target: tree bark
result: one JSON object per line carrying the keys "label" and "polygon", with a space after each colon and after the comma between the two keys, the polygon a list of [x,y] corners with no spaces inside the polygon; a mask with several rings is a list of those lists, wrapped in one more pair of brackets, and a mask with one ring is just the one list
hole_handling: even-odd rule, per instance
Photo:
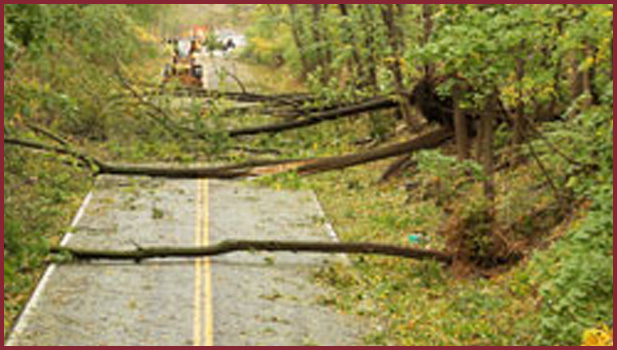
{"label": "tree bark", "polygon": [[452,92],[454,112],[454,122],[456,138],[457,152],[459,160],[462,161],[470,158],[470,154],[469,127],[467,118],[461,108],[461,88],[459,84],[455,84]]}
{"label": "tree bark", "polygon": [[8,137],[4,137],[4,145],[12,145],[32,149],[54,153],[58,154],[67,155],[81,162],[85,165],[91,167],[99,167],[105,163],[87,154],[80,152],[74,150],[65,146],[60,147],[60,146],[49,145],[35,141],[26,140]]}
{"label": "tree bark", "polygon": [[372,17],[371,8],[365,5],[360,5],[362,27],[364,30],[364,43],[366,51],[368,51],[368,56],[365,65],[367,66],[366,70],[367,76],[365,77],[366,83],[374,94],[376,94],[378,90],[377,65],[376,51],[375,42],[376,42],[375,35],[376,30],[374,21]]}
{"label": "tree bark", "polygon": [[174,247],[138,248],[134,250],[118,251],[80,249],[76,248],[56,247],[51,248],[50,252],[54,254],[65,254],[77,260],[84,260],[141,261],[156,258],[196,258],[217,256],[241,251],[250,252],[264,251],[275,252],[344,254],[356,254],[379,255],[419,260],[432,260],[451,265],[453,257],[443,252],[390,245],[370,243],[307,242],[291,241],[268,241],[230,240],[206,247]]}
{"label": "tree bark", "polygon": [[482,151],[482,162],[484,169],[486,179],[484,182],[484,192],[487,199],[492,203],[495,201],[496,193],[494,174],[495,165],[494,164],[494,135],[497,110],[497,92],[488,98],[486,109],[481,118],[481,127],[483,130]]}
{"label": "tree bark", "polygon": [[410,154],[405,156],[401,157],[393,162],[384,172],[380,178],[379,182],[382,183],[387,182],[387,181],[400,175],[405,169],[412,167],[415,163]]}
{"label": "tree bark", "polygon": [[396,144],[365,152],[349,155],[310,159],[258,160],[226,166],[214,167],[179,168],[132,165],[122,165],[106,163],[88,155],[69,149],[16,139],[5,139],[5,144],[14,145],[72,156],[95,169],[95,175],[104,175],[144,176],[183,179],[212,178],[226,179],[243,178],[262,175],[295,171],[302,175],[314,174],[323,172],[348,168],[410,153],[420,150],[438,147],[453,136],[449,129],[443,128],[406,142]]}
{"label": "tree bark", "polygon": [[374,98],[374,99],[355,105],[344,107],[337,109],[313,114],[306,118],[273,124],[267,125],[230,130],[227,134],[231,137],[236,137],[269,133],[274,133],[301,128],[318,124],[322,122],[334,120],[368,112],[390,108],[394,108],[398,106],[398,102],[394,101],[389,98]]}
{"label": "tree bark", "polygon": [[[524,119],[525,117],[525,105],[523,101],[523,94],[522,83],[525,76],[525,59],[521,57],[516,57],[515,69],[516,79],[518,86],[518,94],[517,99],[516,110],[513,121],[514,125],[514,140],[513,140],[516,145],[521,145],[524,141],[527,133],[525,127],[527,124]],[[525,43],[524,40],[521,44],[521,50],[525,53]]]}
{"label": "tree bark", "polygon": [[326,51],[326,41],[322,31],[322,4],[312,4],[312,26],[311,26],[313,37],[314,44],[316,45],[316,50],[317,61],[319,65],[322,69],[321,81],[324,85],[328,82],[329,76],[329,64]]}
{"label": "tree bark", "polygon": [[184,97],[188,96],[206,98],[223,98],[238,102],[255,103],[265,103],[285,105],[300,105],[307,103],[314,102],[315,98],[309,94],[303,93],[262,94],[247,92],[245,93],[241,92],[225,91],[200,88],[177,88],[172,90],[157,88],[152,88],[143,92],[141,96],[163,95],[167,94],[173,96]]}
{"label": "tree bark", "polygon": [[401,56],[402,45],[404,37],[402,31],[396,22],[395,4],[384,4],[379,7],[381,7],[382,17],[388,33],[388,39],[390,48],[392,52],[392,61],[389,65],[390,70],[393,74],[396,90],[400,100],[399,110],[403,118],[406,122],[409,128],[413,131],[417,131],[421,122],[414,115],[405,90],[403,74],[401,64],[402,57]]}
{"label": "tree bark", "polygon": [[[351,55],[350,69],[350,73],[353,74],[357,73],[360,77],[364,76],[363,68],[361,62],[358,46],[357,40],[357,36],[354,30],[351,25],[351,17],[349,13],[349,10],[346,4],[339,4],[339,9],[341,16],[345,18],[343,25],[343,38],[344,42],[351,46],[352,50]],[[354,86],[358,87],[358,78],[354,75]]]}
{"label": "tree bark", "polygon": [[[433,9],[431,4],[423,4],[422,7],[423,31],[422,44],[426,46],[429,42],[432,35],[434,23],[433,25]],[[435,68],[432,64],[428,64],[424,66],[425,76],[429,78],[432,78],[434,74]]]}
{"label": "tree bark", "polygon": [[[582,74],[582,85],[583,93],[586,97],[584,103],[584,108],[589,108],[593,103],[593,94],[594,96],[593,89],[593,67],[586,67]],[[589,58],[593,57],[592,49],[589,43],[585,43],[584,54],[584,59],[585,61]]]}
{"label": "tree bark", "polygon": [[298,16],[298,10],[296,4],[288,4],[289,11],[290,13],[291,29],[294,40],[301,62],[303,71],[302,72],[302,76],[305,77],[311,70],[308,59],[306,55],[306,49],[303,40],[304,34],[303,36],[302,25]]}
{"label": "tree bark", "polygon": [[71,156],[85,165],[93,169],[96,175],[138,175],[155,177],[174,178],[213,178],[228,179],[252,176],[256,175],[256,169],[268,167],[283,166],[289,164],[300,164],[308,160],[287,159],[277,160],[255,160],[227,166],[215,167],[178,168],[166,167],[157,167],[134,165],[124,165],[107,163],[85,153],[80,152],[68,147],[62,147],[50,145],[34,141],[12,138],[5,138],[4,144]]}
{"label": "tree bark", "polygon": [[453,137],[452,131],[446,128],[442,128],[409,141],[396,144],[369,151],[363,153],[325,158],[321,158],[310,161],[295,170],[300,174],[313,174],[327,171],[338,170],[359,165],[373,162],[415,152],[424,149],[432,149],[438,147]]}

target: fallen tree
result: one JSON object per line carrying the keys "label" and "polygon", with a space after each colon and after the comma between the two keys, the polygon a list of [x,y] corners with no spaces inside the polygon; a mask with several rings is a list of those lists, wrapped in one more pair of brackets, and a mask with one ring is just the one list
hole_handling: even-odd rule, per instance
{"label": "fallen tree", "polygon": [[105,175],[143,176],[184,179],[206,178],[231,179],[295,171],[302,175],[313,174],[356,166],[406,154],[420,150],[433,148],[437,147],[453,137],[453,132],[447,128],[441,128],[412,140],[364,152],[347,155],[321,158],[305,159],[259,160],[254,160],[238,164],[216,167],[195,167],[179,168],[113,164],[105,162],[90,155],[65,147],[50,145],[38,142],[13,138],[5,138],[4,143],[8,145],[13,145],[71,156],[92,168],[95,175]]}
{"label": "fallen tree", "polygon": [[267,241],[229,240],[211,246],[201,247],[168,247],[148,248],[138,247],[133,250],[120,251],[106,250],[96,250],[62,247],[51,248],[50,253],[66,255],[76,260],[86,261],[91,260],[134,261],[138,262],[149,259],[160,258],[196,258],[217,256],[237,252],[256,252],[260,251],[275,252],[346,254],[356,254],[379,255],[419,260],[433,260],[450,265],[453,261],[453,257],[443,252],[390,245],[371,243],[308,242],[290,241]]}
{"label": "fallen tree", "polygon": [[398,156],[407,154],[421,150],[435,148],[441,145],[445,142],[453,138],[454,134],[449,128],[443,127],[412,140],[356,154],[315,159],[307,162],[307,164],[298,167],[297,172],[301,174],[311,174],[334,170],[338,170],[350,167],[373,162]]}
{"label": "fallen tree", "polygon": [[[228,130],[227,135],[232,138],[262,134],[269,134],[311,126],[324,122],[352,116],[368,112],[398,107],[399,101],[386,97],[377,97],[351,105],[337,105],[321,107],[308,107],[302,106],[311,99],[310,95],[289,94],[265,95],[246,93],[212,91],[203,89],[190,89],[191,93],[202,94],[206,96],[216,96],[216,94],[241,102],[262,102],[283,101],[286,109],[284,116],[295,118],[307,114],[304,118],[271,124]],[[146,113],[152,119],[174,135],[189,134],[200,139],[209,139],[207,134],[179,124],[175,122],[170,114],[159,106],[146,98],[147,94],[140,93],[130,82],[118,67],[116,74],[120,82],[128,92],[142,104],[148,107],[152,113]],[[277,110],[268,107],[267,111]],[[160,114],[158,116],[152,114]]]}
{"label": "fallen tree", "polygon": [[387,182],[389,180],[398,176],[406,169],[414,165],[415,163],[411,155],[405,155],[394,161],[383,173],[379,181],[381,183]]}
{"label": "fallen tree", "polygon": [[18,146],[26,148],[70,156],[81,162],[84,165],[92,167],[102,166],[103,162],[85,153],[74,150],[72,147],[51,145],[31,140],[27,140],[9,137],[4,137],[4,145],[9,145]]}
{"label": "fallen tree", "polygon": [[374,111],[398,107],[398,102],[389,98],[379,97],[361,103],[316,113],[311,114],[305,118],[272,124],[231,130],[227,133],[231,137],[235,137],[262,134],[265,133],[276,133],[289,130],[301,128],[318,124],[322,122],[335,120],[360,114]]}
{"label": "fallen tree", "polygon": [[17,146],[31,149],[65,155],[72,157],[79,161],[84,165],[92,169],[94,175],[126,175],[159,177],[180,179],[185,178],[213,178],[228,179],[254,176],[255,168],[266,167],[280,166],[290,163],[298,163],[297,159],[267,160],[254,160],[226,166],[214,167],[199,167],[185,168],[159,167],[136,165],[125,165],[108,163],[88,154],[74,150],[73,148],[51,145],[36,141],[13,138],[5,138],[3,144]]}
{"label": "fallen tree", "polygon": [[336,110],[357,105],[369,100],[359,101],[353,103],[342,103],[320,106],[315,106],[311,105],[305,106],[283,105],[270,105],[254,104],[228,108],[223,111],[218,115],[224,117],[250,115],[269,115],[275,117],[293,119],[303,117],[309,117],[313,114]]}
{"label": "fallen tree", "polygon": [[170,95],[176,97],[186,97],[186,96],[202,98],[223,98],[237,102],[254,103],[265,103],[285,105],[300,105],[315,101],[315,97],[306,93],[292,93],[270,94],[263,94],[247,92],[239,92],[200,88],[192,88],[176,87],[171,89],[161,88],[153,88],[144,90],[144,95]]}

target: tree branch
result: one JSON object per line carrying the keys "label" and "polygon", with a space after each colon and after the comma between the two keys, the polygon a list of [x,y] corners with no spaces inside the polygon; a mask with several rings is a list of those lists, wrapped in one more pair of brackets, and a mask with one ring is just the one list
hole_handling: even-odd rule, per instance
{"label": "tree branch", "polygon": [[54,133],[50,130],[39,125],[38,125],[31,123],[27,123],[24,125],[30,129],[35,132],[41,134],[46,137],[53,140],[58,143],[66,147],[67,146],[69,145],[69,141],[68,141],[62,137]]}
{"label": "tree branch", "polygon": [[263,251],[270,252],[317,253],[337,254],[339,253],[352,254],[380,255],[420,260],[433,260],[447,264],[452,263],[453,259],[450,255],[437,251],[417,249],[407,247],[370,243],[305,242],[293,241],[261,241],[239,240],[230,240],[206,247],[168,247],[148,248],[140,247],[139,249],[122,251],[102,250],[95,250],[61,247],[54,247],[49,251],[54,254],[66,254],[77,260],[129,260],[139,261],[156,258],[176,258],[181,257],[190,258],[209,257],[222,255],[240,251],[251,252]]}
{"label": "tree branch", "polygon": [[72,157],[82,162],[86,165],[92,168],[96,167],[100,168],[104,166],[104,163],[96,158],[87,154],[76,151],[70,148],[51,145],[46,144],[35,141],[30,140],[26,140],[15,138],[4,138],[4,144],[11,145],[19,146],[32,149],[67,155]]}
{"label": "tree branch", "polygon": [[372,111],[397,107],[398,103],[389,98],[377,98],[358,104],[344,107],[337,109],[317,113],[310,115],[306,118],[285,122],[267,125],[230,130],[228,134],[231,137],[235,137],[253,135],[265,133],[275,133],[315,125],[325,121],[329,121],[351,116]]}
{"label": "tree branch", "polygon": [[181,179],[211,178],[230,179],[281,173],[295,171],[302,175],[314,174],[323,172],[348,168],[410,153],[423,149],[435,148],[453,137],[453,133],[448,128],[442,128],[412,140],[360,153],[331,157],[307,159],[259,160],[254,160],[243,163],[217,167],[202,167],[184,168],[158,167],[138,165],[123,165],[106,163],[91,156],[68,148],[49,145],[37,142],[11,138],[5,139],[5,144],[21,146],[33,149],[69,155],[91,166],[96,165],[95,175],[104,175],[144,176]]}

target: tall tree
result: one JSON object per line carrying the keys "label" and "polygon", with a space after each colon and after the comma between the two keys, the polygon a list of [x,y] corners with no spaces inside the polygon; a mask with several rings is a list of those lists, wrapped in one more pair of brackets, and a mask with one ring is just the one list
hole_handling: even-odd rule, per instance
{"label": "tall tree", "polygon": [[366,67],[366,77],[363,77],[366,82],[362,85],[367,85],[373,94],[377,94],[378,86],[377,67],[378,69],[376,46],[376,41],[377,30],[372,9],[369,5],[359,5],[360,13],[360,18],[364,41],[364,47],[365,59],[363,63]]}
{"label": "tall tree", "polygon": [[312,12],[312,21],[311,26],[313,41],[315,48],[316,61],[322,70],[321,79],[323,84],[327,83],[330,77],[330,63],[328,51],[328,40],[322,16],[324,7],[320,4],[311,4]]}
{"label": "tall tree", "polygon": [[470,151],[469,130],[468,121],[461,107],[462,98],[461,83],[454,83],[452,94],[454,111],[454,121],[458,158],[462,161],[468,159],[470,156]]}
{"label": "tall tree", "polygon": [[400,103],[399,111],[411,130],[417,130],[420,124],[417,118],[414,117],[413,111],[406,92],[402,67],[402,54],[404,39],[404,35],[403,31],[397,23],[397,12],[401,12],[402,8],[393,6],[395,4],[385,4],[381,6],[382,18],[387,31],[389,45],[391,55],[388,59],[388,65],[394,79],[396,92],[399,97]]}
{"label": "tall tree", "polygon": [[494,202],[496,195],[495,181],[494,148],[494,136],[497,117],[498,97],[497,91],[490,95],[486,104],[486,109],[481,117],[482,139],[479,141],[482,146],[481,159],[485,174],[484,189],[485,195],[490,202]]}
{"label": "tall tree", "polygon": [[305,45],[303,40],[304,36],[302,23],[300,18],[298,14],[298,8],[296,4],[288,4],[288,7],[290,15],[290,23],[292,35],[295,43],[302,66],[303,71],[301,75],[306,76],[311,69],[307,55],[306,45]]}
{"label": "tall tree", "polygon": [[351,60],[347,61],[349,62],[348,66],[351,74],[354,74],[355,87],[359,81],[355,76],[355,75],[364,76],[363,67],[360,57],[356,33],[353,27],[354,24],[347,4],[340,4],[338,5],[340,13],[343,18],[342,27],[342,34],[343,42],[351,48]]}

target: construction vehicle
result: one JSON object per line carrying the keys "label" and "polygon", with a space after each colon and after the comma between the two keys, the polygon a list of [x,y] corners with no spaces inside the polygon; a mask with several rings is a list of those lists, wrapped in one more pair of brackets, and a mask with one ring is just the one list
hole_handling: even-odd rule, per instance
{"label": "construction vehicle", "polygon": [[166,64],[163,74],[163,83],[165,84],[173,80],[178,81],[181,85],[189,87],[202,87],[203,71],[203,67],[197,62],[196,55],[201,49],[197,40],[193,39],[172,39],[167,43],[173,46],[174,52],[171,64]]}

